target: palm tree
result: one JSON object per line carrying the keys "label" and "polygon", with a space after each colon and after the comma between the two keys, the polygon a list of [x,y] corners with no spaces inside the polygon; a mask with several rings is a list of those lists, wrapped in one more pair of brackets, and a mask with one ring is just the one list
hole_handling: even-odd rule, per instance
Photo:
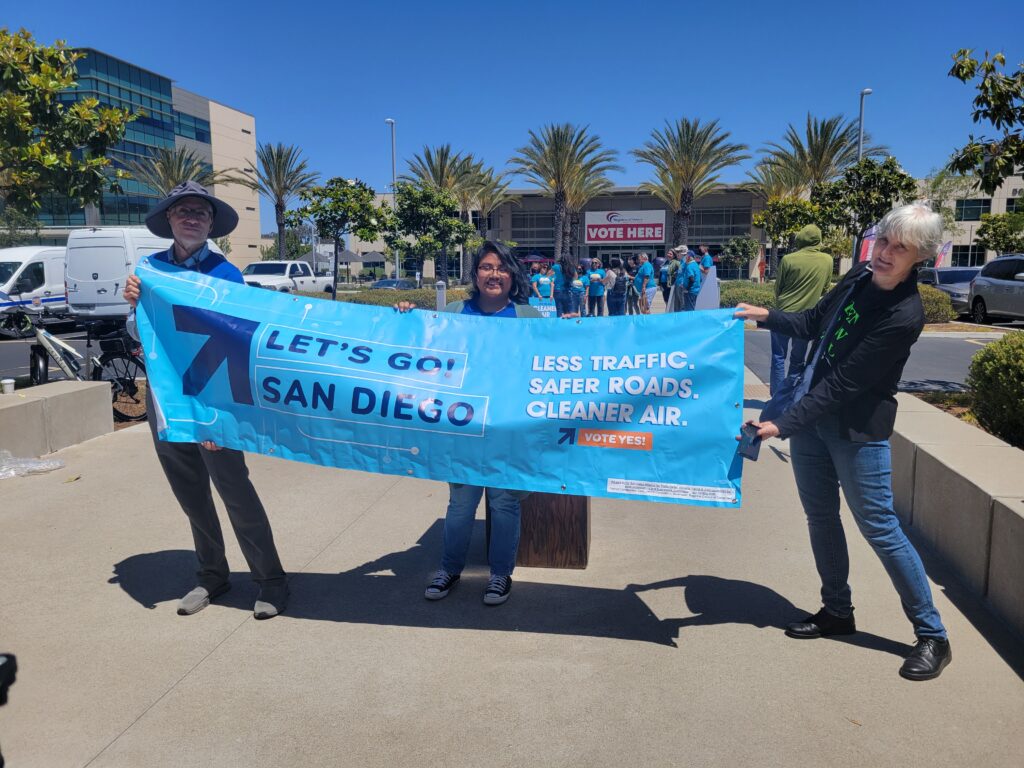
{"label": "palm tree", "polygon": [[609,192],[613,186],[612,182],[603,174],[590,174],[580,174],[566,189],[566,216],[563,227],[563,236],[566,250],[570,253],[575,262],[579,238],[579,215],[583,208],[594,198]]}
{"label": "palm tree", "polygon": [[235,169],[216,171],[197,156],[190,148],[179,147],[175,149],[163,148],[154,148],[150,156],[128,162],[125,166],[134,179],[152,188],[162,197],[166,197],[173,188],[186,181],[194,181],[206,187],[222,184],[236,183]]}
{"label": "palm tree", "polygon": [[244,170],[247,175],[239,178],[238,182],[259,193],[271,201],[274,207],[278,234],[278,256],[282,261],[285,257],[285,212],[290,199],[314,185],[320,175],[307,169],[307,161],[301,158],[301,150],[293,145],[286,146],[280,143],[273,145],[268,143],[259,145],[257,150],[258,168],[251,164]]}
{"label": "palm tree", "polygon": [[564,123],[544,125],[539,135],[530,130],[528,144],[518,149],[509,162],[517,172],[554,198],[554,258],[559,261],[562,257],[568,193],[579,180],[602,176],[608,172],[622,169],[614,163],[618,154],[613,150],[603,149],[599,137],[589,133],[589,127]]}
{"label": "palm tree", "polygon": [[[783,139],[783,143],[769,142],[765,149],[766,155],[762,162],[772,166],[793,178],[808,194],[812,194],[818,186],[836,178],[848,167],[857,162],[859,122],[855,120],[845,120],[842,114],[820,120],[808,113],[803,136],[793,124],[789,125]],[[885,146],[864,146],[863,158],[883,158],[888,153]],[[869,143],[870,137],[865,133],[864,141]]]}
{"label": "palm tree", "polygon": [[749,180],[742,185],[744,189],[759,197],[765,202],[777,199],[794,198],[802,197],[806,192],[795,175],[789,168],[762,161],[757,164],[753,170],[746,172]]}
{"label": "palm tree", "polygon": [[496,173],[492,167],[485,167],[478,173],[475,186],[475,207],[479,215],[477,226],[480,237],[486,239],[488,233],[487,222],[489,215],[506,203],[519,204],[519,197],[508,193],[510,185],[506,173]]}
{"label": "palm tree", "polygon": [[748,149],[747,145],[729,142],[730,132],[721,130],[716,119],[702,125],[700,119],[681,118],[674,125],[666,121],[664,131],[655,129],[642,148],[633,150],[631,154],[638,160],[651,166],[654,170],[656,179],[641,185],[642,190],[650,192],[673,211],[673,244],[678,245],[686,242],[693,202],[721,187],[718,174],[722,169],[739,163],[750,156],[743,153]]}

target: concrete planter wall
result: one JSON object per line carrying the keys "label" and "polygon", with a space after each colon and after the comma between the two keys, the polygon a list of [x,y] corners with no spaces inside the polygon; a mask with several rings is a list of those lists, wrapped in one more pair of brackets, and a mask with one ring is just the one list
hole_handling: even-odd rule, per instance
{"label": "concrete planter wall", "polygon": [[911,526],[954,567],[965,584],[1019,635],[1024,638],[1024,452],[910,395],[900,393],[898,418],[892,440],[893,482],[896,510],[905,525]]}
{"label": "concrete planter wall", "polygon": [[41,456],[113,431],[113,420],[110,383],[101,382],[58,381],[32,388],[17,390],[14,394],[0,395],[0,449],[9,451],[15,458],[32,458]]}

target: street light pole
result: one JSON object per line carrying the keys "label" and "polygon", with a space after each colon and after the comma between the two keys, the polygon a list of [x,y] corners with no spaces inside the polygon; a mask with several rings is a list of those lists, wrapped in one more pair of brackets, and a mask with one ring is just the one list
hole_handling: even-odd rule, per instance
{"label": "street light pole", "polygon": [[[396,168],[396,121],[390,117],[385,119],[385,123],[390,125],[391,133],[391,154],[392,176],[392,208],[397,209],[397,191]],[[395,276],[397,279],[398,273],[398,257],[395,253]]]}
{"label": "street light pole", "polygon": [[857,159],[858,163],[861,161],[863,153],[864,133],[864,105],[865,97],[873,92],[871,88],[865,88],[860,93],[860,112],[858,130],[858,146]]}

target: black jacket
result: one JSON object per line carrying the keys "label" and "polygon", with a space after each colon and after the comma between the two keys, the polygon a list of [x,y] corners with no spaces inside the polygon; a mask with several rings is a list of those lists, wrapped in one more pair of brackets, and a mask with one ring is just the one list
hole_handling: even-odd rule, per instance
{"label": "black jacket", "polygon": [[[871,283],[869,263],[855,265],[835,287],[811,309],[796,314],[772,310],[763,326],[788,336],[816,341],[811,356],[820,344],[826,344],[822,359],[816,367],[809,391],[798,403],[774,421],[783,438],[814,424],[821,417],[835,413],[839,417],[841,436],[855,442],[886,440],[892,433],[897,407],[895,396],[905,363],[924,326],[924,311],[917,287],[916,270],[903,282],[890,291],[880,290]],[[844,319],[827,341],[821,339],[835,312],[844,312]],[[853,280],[859,284],[845,308],[840,305],[850,289]]]}

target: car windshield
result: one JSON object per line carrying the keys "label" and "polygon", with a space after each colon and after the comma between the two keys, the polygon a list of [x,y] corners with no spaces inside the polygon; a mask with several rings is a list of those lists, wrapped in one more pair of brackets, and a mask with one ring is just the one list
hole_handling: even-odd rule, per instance
{"label": "car windshield", "polygon": [[972,268],[970,269],[958,269],[941,272],[938,273],[939,283],[948,285],[949,284],[966,283],[971,281],[979,272],[979,268]]}
{"label": "car windshield", "polygon": [[0,285],[7,283],[17,270],[21,266],[22,262],[0,262]]}
{"label": "car windshield", "polygon": [[252,263],[245,267],[243,271],[243,275],[286,275],[287,264]]}

